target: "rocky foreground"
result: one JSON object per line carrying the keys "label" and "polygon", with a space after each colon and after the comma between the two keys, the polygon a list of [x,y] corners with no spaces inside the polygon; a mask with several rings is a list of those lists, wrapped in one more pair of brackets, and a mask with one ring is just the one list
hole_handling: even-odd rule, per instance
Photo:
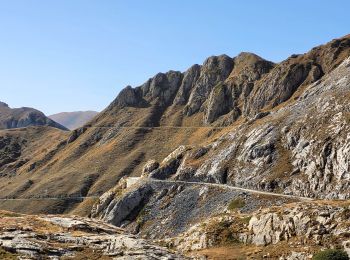
{"label": "rocky foreground", "polygon": [[350,253],[350,205],[348,201],[331,201],[309,200],[265,195],[227,188],[214,184],[188,183],[165,180],[160,181],[146,177],[140,178],[123,179],[113,190],[106,193],[96,202],[91,213],[92,218],[58,215],[25,215],[4,211],[0,212],[0,258],[9,259],[158,259],[277,259],[283,260],[302,259],[311,259],[316,252],[329,248],[339,248]]}
{"label": "rocky foreground", "polygon": [[169,259],[185,259],[180,254],[176,254],[165,248],[158,246],[136,236],[128,234],[122,229],[97,220],[73,216],[61,216],[45,215],[41,216],[27,215],[23,215],[2,211],[0,214],[0,258],[3,259],[69,259]]}
{"label": "rocky foreground", "polygon": [[[145,176],[139,179],[123,180],[113,189],[103,195],[93,207],[92,216],[114,225],[120,226],[132,233],[155,240],[157,243],[192,257],[202,257],[206,256],[210,259],[309,259],[317,252],[328,248],[336,248],[344,250],[350,254],[350,206],[349,201],[309,200],[305,198],[277,196],[245,191],[224,185],[186,182],[178,181],[149,179]],[[150,165],[146,165],[144,169],[148,169]]]}
{"label": "rocky foreground", "polygon": [[[350,254],[350,224],[349,220],[350,214],[349,203],[344,203],[318,202],[285,204],[282,208],[279,206],[256,211],[251,214],[243,214],[239,213],[231,214],[225,214],[215,217],[209,219],[192,227],[186,232],[174,238],[164,240],[165,243],[184,252],[188,252],[233,244],[240,245],[242,256],[253,259],[265,258],[274,259],[311,259],[314,253],[327,248],[336,248],[341,249]],[[251,251],[252,247],[256,250]]]}

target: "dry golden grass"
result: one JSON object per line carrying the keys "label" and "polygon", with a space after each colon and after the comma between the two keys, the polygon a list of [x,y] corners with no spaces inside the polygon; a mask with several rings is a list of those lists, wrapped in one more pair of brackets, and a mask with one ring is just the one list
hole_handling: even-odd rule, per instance
{"label": "dry golden grass", "polygon": [[97,198],[86,198],[88,199],[83,199],[85,200],[76,206],[70,213],[71,214],[81,216],[88,216],[91,212],[91,210],[93,206],[98,200]]}
{"label": "dry golden grass", "polygon": [[[291,252],[291,245],[301,243],[298,239],[293,238],[288,241],[283,241],[279,243],[274,245],[262,246],[246,245],[242,244],[238,245],[223,246],[197,251],[192,252],[187,255],[193,256],[198,255],[202,255],[206,256],[208,260],[229,260],[262,259],[278,259],[282,256],[288,256]],[[302,252],[311,254],[320,250],[322,246],[314,245],[312,246],[308,246],[307,249],[303,246],[294,246],[292,251],[297,252]]]}

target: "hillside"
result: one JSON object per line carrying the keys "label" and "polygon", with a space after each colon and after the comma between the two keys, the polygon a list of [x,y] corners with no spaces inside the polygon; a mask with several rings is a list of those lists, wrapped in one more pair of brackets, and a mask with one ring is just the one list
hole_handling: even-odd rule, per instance
{"label": "hillside", "polygon": [[6,103],[0,102],[0,129],[5,129],[18,128],[32,126],[49,126],[57,128],[62,130],[66,130],[68,129],[47,117],[41,112],[35,109],[26,107],[18,108],[10,108]]}
{"label": "hillside", "polygon": [[95,117],[98,113],[99,112],[93,111],[77,111],[75,112],[63,112],[55,114],[48,116],[49,118],[71,130],[81,127]]}
{"label": "hillside", "polygon": [[[51,255],[63,258],[67,256],[125,259],[185,258],[201,260],[204,255],[210,259],[309,259],[320,251],[333,248],[339,254],[350,254],[349,226],[350,172],[350,35],[314,48],[305,54],[293,55],[279,63],[273,63],[251,53],[242,53],[232,58],[226,55],[208,57],[202,65],[194,65],[184,72],[171,71],[157,74],[139,87],[125,87],[110,105],[85,125],[70,132],[47,126],[0,130],[0,209],[17,212],[0,212],[0,243],[6,251],[1,253],[13,257],[20,255],[35,257]],[[46,215],[18,215],[18,212]],[[67,214],[55,217],[47,214]]]}
{"label": "hillside", "polygon": [[[62,143],[65,143],[65,140],[70,133],[56,128],[45,126],[37,126],[35,127],[31,127],[1,130],[0,133],[0,176],[5,177],[13,177],[20,168],[27,163],[43,156],[50,156],[47,154]],[[23,176],[25,183],[31,182],[29,176]],[[2,185],[7,186],[6,181]],[[29,167],[35,167],[33,165]],[[14,189],[14,195],[16,192]]]}
{"label": "hillside", "polygon": [[[71,132],[70,136],[42,155],[32,158],[18,166],[8,185],[1,187],[2,196],[29,197],[44,193],[51,196],[72,195],[99,195],[114,187],[123,176],[140,176],[145,163],[151,159],[161,163],[161,167],[154,173],[155,177],[220,183],[263,190],[322,198],[348,198],[349,172],[348,133],[348,62],[347,58],[350,53],[350,36],[346,36],[313,49],[305,54],[293,55],[281,63],[275,64],[251,53],[244,53],[232,58],[226,55],[209,57],[202,65],[194,65],[183,73],[174,71],[158,74],[137,88],[126,87],[107,108],[86,125]],[[12,210],[18,208],[25,212],[50,212],[53,208],[43,204],[18,201],[14,203],[0,202],[0,208]],[[68,200],[60,202],[61,206],[55,208],[55,212],[87,212],[91,204]],[[168,165],[167,160],[162,160],[175,150],[179,157]],[[30,188],[17,192],[26,182],[29,175],[32,181]]]}

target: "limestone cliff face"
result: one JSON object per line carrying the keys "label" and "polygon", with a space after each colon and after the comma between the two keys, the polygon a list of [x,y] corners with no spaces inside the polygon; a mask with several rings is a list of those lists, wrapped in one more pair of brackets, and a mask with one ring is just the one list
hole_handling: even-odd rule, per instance
{"label": "limestone cliff face", "polygon": [[209,124],[214,122],[221,116],[225,114],[232,113],[229,123],[233,122],[242,114],[241,109],[241,103],[246,100],[253,88],[254,82],[273,68],[274,64],[265,60],[251,53],[242,53],[233,59],[226,55],[208,57],[202,65],[195,65],[191,67],[183,73],[172,71],[165,73],[160,73],[146,82],[140,87],[132,88],[129,86],[122,90],[116,99],[112,103],[107,110],[121,109],[127,107],[139,107],[156,106],[158,109],[153,112],[159,114],[157,118],[167,116],[163,113],[168,107],[173,111],[180,108],[182,115],[189,117],[198,113],[203,113],[201,124]]}
{"label": "limestone cliff face", "polygon": [[[193,148],[181,157],[181,161],[177,163],[178,167],[173,172],[172,178],[183,180],[197,180],[208,182],[226,183],[226,184],[310,197],[334,199],[350,199],[349,187],[350,183],[350,164],[349,107],[348,100],[350,92],[350,57],[342,62],[338,67],[318,81],[308,86],[296,100],[268,113],[260,114],[253,119],[241,124],[218,139],[201,148]],[[196,156],[199,149],[205,149],[206,152]]]}
{"label": "limestone cliff face", "polygon": [[[224,246],[227,238],[231,238],[244,243],[246,247],[252,244],[259,246],[270,246],[271,259],[307,259],[313,255],[320,247],[329,246],[343,247],[345,251],[349,252],[349,242],[348,238],[349,226],[348,219],[349,209],[343,205],[329,205],[316,202],[310,203],[302,203],[286,204],[282,206],[268,208],[247,214],[234,213],[210,218],[201,223],[194,225],[185,232],[174,238],[162,240],[166,243],[182,251],[188,251],[220,246]],[[283,242],[288,243],[288,250],[281,246],[279,250],[271,250],[274,247],[278,248]],[[294,253],[293,251],[300,252],[300,258],[296,257],[286,257]]]}

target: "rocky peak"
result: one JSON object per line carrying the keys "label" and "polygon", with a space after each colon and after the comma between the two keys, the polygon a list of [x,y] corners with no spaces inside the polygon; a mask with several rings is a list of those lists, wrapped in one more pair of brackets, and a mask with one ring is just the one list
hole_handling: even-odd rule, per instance
{"label": "rocky peak", "polygon": [[259,79],[262,75],[269,72],[273,68],[275,64],[262,58],[255,54],[247,52],[243,52],[234,58],[234,63],[235,65],[229,77],[230,80],[237,80],[239,77],[243,81],[243,80],[252,81]]}
{"label": "rocky peak", "polygon": [[182,80],[182,76],[181,72],[175,71],[170,71],[166,73],[159,73],[151,80],[149,88],[149,91],[145,93],[145,97],[148,97],[149,100],[152,101],[157,99],[160,103],[162,105],[168,104],[169,105],[173,100],[180,86]]}
{"label": "rocky peak", "polygon": [[189,100],[186,105],[184,109],[184,113],[189,116],[199,111],[203,111],[205,107],[204,108],[204,103],[209,96],[213,88],[219,83],[223,81],[228,77],[232,70],[234,65],[233,59],[224,54],[219,56],[212,56],[207,59],[204,63],[202,67],[200,75],[190,95]]}
{"label": "rocky peak", "polygon": [[244,112],[245,115],[252,116],[256,115],[260,110],[272,108],[289,99],[295,92],[299,88],[310,84],[320,79],[325,74],[327,74],[335,68],[346,58],[350,55],[350,35],[334,40],[329,43],[314,48],[306,54],[300,55],[293,55],[286,60],[277,65],[271,72],[265,75],[256,85],[257,86],[251,94]]}
{"label": "rocky peak", "polygon": [[164,118],[171,118],[174,114],[178,117],[172,122],[180,122],[185,117],[190,117],[195,114],[200,114],[203,119],[202,123],[207,124],[217,123],[223,125],[228,125],[234,122],[241,116],[249,118],[253,118],[263,110],[269,110],[290,99],[297,90],[317,81],[336,67],[350,54],[350,37],[346,36],[340,39],[334,40],[327,44],[315,48],[306,54],[292,55],[283,62],[276,64],[266,60],[253,53],[243,52],[233,58],[226,55],[212,56],[206,59],[202,65],[195,64],[183,73],[176,71],[170,71],[166,73],[159,73],[139,87],[133,89],[129,86],[120,92],[117,98],[112,104],[112,109],[116,104],[118,109],[129,106],[136,107],[151,107],[149,118],[156,118],[156,122],[151,122],[157,124]]}
{"label": "rocky peak", "polygon": [[174,105],[185,105],[187,102],[191,91],[194,87],[200,75],[202,66],[195,64],[187,70],[184,74],[184,76],[181,85],[177,94],[174,101]]}
{"label": "rocky peak", "polygon": [[120,109],[124,107],[142,107],[148,104],[169,105],[174,98],[177,91],[180,86],[182,80],[182,76],[181,72],[175,71],[170,71],[166,73],[159,73],[139,87],[133,88],[130,86],[128,86],[121,91],[117,97],[110,106],[112,109],[115,105]]}
{"label": "rocky peak", "polygon": [[112,106],[116,106],[120,108],[127,107],[127,106],[136,107],[140,106],[143,102],[142,101],[142,93],[140,90],[140,88],[133,88],[130,86],[128,86],[122,90],[118,95],[114,102],[110,105]]}
{"label": "rocky peak", "polygon": [[240,116],[247,99],[254,86],[255,81],[261,78],[262,75],[269,72],[273,68],[274,64],[271,62],[265,60],[254,54],[246,52],[242,52],[238,56],[234,58],[234,66],[228,78],[223,82],[221,82],[215,86],[210,94],[204,120],[207,123],[213,123],[220,115],[228,114],[227,118],[227,122],[230,123],[236,120]]}

